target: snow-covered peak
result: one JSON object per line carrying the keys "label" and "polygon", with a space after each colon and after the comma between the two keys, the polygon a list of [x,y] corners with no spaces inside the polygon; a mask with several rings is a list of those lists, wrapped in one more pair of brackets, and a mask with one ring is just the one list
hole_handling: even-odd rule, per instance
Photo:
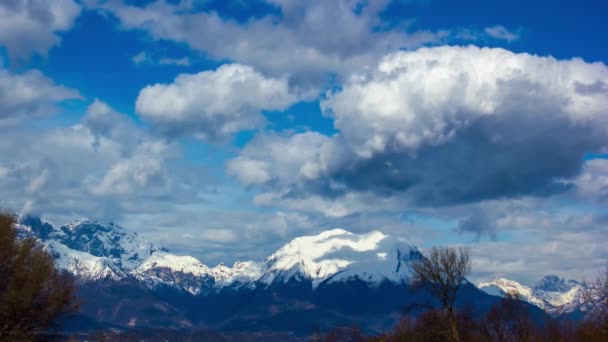
{"label": "snow-covered peak", "polygon": [[190,256],[179,256],[163,251],[156,251],[132,272],[137,273],[142,273],[155,268],[165,268],[175,272],[180,272],[186,274],[191,274],[197,276],[202,276],[210,274],[210,269],[195,258]]}
{"label": "snow-covered peak", "polygon": [[82,281],[90,281],[106,279],[117,280],[124,278],[128,275],[107,258],[93,256],[88,253],[74,250],[56,241],[44,242],[44,249],[54,257],[56,266],[60,269],[67,271],[77,277]]}
{"label": "snow-covered peak", "polygon": [[223,264],[210,268],[192,256],[179,256],[163,251],[156,251],[138,267],[130,273],[151,288],[162,286],[167,286],[180,289],[196,295],[218,290],[228,286],[253,286],[261,275],[261,264],[253,262],[236,262],[232,268]]}
{"label": "snow-covered peak", "polygon": [[310,279],[315,287],[324,281],[334,281],[355,278],[371,282],[377,283],[387,279],[393,281],[407,280],[409,273],[408,267],[404,264],[409,261],[420,257],[420,253],[414,248],[388,236],[378,231],[374,231],[364,234],[354,234],[343,229],[332,229],[316,235],[296,238],[277,251],[266,260],[264,273],[262,281],[268,284],[277,281]]}
{"label": "snow-covered peak", "polygon": [[507,294],[517,294],[521,299],[544,309],[544,302],[535,296],[532,288],[521,284],[515,281],[503,278],[498,278],[491,281],[479,283],[478,288],[491,295],[499,296],[503,297]]}
{"label": "snow-covered peak", "polygon": [[578,308],[580,304],[580,298],[583,288],[580,284],[572,280],[565,280],[556,276],[546,276],[533,288],[521,284],[511,280],[500,278],[487,282],[478,283],[478,287],[485,292],[492,295],[503,296],[507,293],[518,293],[522,299],[541,308],[551,314],[560,314],[566,312],[570,312]]}
{"label": "snow-covered peak", "polygon": [[129,232],[122,227],[113,223],[103,224],[96,221],[81,219],[57,228],[50,223],[39,218],[30,216],[23,216],[20,223],[23,227],[28,227],[31,234],[44,242],[56,241],[74,250],[88,253],[93,256],[107,258],[117,265],[127,270],[132,270],[138,266],[155,251],[159,249],[134,232]]}
{"label": "snow-covered peak", "polygon": [[573,280],[566,280],[555,275],[548,275],[543,278],[535,285],[534,289],[537,290],[549,292],[567,292],[581,284]]}
{"label": "snow-covered peak", "polygon": [[250,261],[246,261],[242,262],[236,262],[232,267],[228,267],[223,264],[221,264],[211,269],[211,273],[215,279],[215,283],[216,288],[221,288],[234,285],[243,286],[241,285],[253,286],[256,281],[262,276],[263,268],[263,264],[258,262]]}

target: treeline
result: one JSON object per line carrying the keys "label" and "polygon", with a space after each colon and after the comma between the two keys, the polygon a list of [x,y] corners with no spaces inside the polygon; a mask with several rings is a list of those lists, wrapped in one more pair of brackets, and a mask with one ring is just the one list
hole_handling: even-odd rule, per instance
{"label": "treeline", "polygon": [[[586,341],[593,342],[608,341],[608,324],[599,320],[587,318],[578,322],[570,320],[548,319],[543,322],[536,322],[532,320],[522,302],[516,299],[504,298],[501,302],[495,305],[486,316],[480,319],[474,319],[470,313],[457,311],[455,317],[461,341],[484,341],[515,342],[524,341],[535,342]],[[340,341],[363,342],[421,341],[436,342],[454,342],[450,334],[449,320],[442,309],[426,310],[416,318],[406,316],[390,331],[378,336],[365,336],[357,327],[339,328],[322,336],[318,336],[313,340],[327,342]]]}
{"label": "treeline", "polygon": [[454,304],[460,288],[471,271],[470,249],[432,248],[426,257],[412,263],[413,282],[415,286],[421,286],[429,290],[441,304],[441,307],[428,309],[415,318],[407,315],[390,331],[379,336],[365,337],[358,328],[340,328],[322,336],[316,336],[312,339],[319,341],[350,341],[354,342],[365,341],[399,341],[458,342],[462,341],[533,342],[559,342],[563,341],[608,342],[608,268],[593,282],[585,286],[580,299],[580,303],[584,318],[576,321],[556,318],[546,318],[539,322],[531,317],[528,304],[522,301],[517,293],[509,293],[491,308],[484,317],[476,318],[468,311],[455,309]]}

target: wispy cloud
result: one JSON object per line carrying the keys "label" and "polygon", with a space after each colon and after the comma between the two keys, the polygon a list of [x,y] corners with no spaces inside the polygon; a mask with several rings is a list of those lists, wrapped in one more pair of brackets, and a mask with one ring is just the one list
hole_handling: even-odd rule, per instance
{"label": "wispy cloud", "polygon": [[488,27],[484,29],[485,33],[491,37],[495,39],[508,41],[509,43],[520,39],[520,33],[508,30],[505,26],[497,25],[496,26]]}

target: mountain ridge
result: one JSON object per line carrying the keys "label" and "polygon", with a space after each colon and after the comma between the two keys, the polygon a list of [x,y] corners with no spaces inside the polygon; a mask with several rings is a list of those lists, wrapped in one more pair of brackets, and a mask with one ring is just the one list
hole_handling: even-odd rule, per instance
{"label": "mountain ridge", "polygon": [[[409,263],[423,257],[418,249],[400,240],[376,231],[356,235],[343,229],[334,229],[311,235],[295,238],[262,261],[239,261],[230,266],[222,264],[210,267],[193,257],[173,254],[114,223],[105,225],[92,220],[80,220],[58,228],[38,218],[23,218],[18,226],[19,236],[35,236],[55,258],[58,266],[77,277],[80,296],[85,299],[78,321],[73,321],[72,329],[83,329],[83,321],[91,330],[103,327],[168,327],[187,329],[198,327],[250,331],[264,329],[276,331],[291,331],[307,334],[332,327],[358,325],[371,333],[377,333],[392,327],[403,313],[405,307],[422,303],[433,304],[436,300],[423,289],[411,286]],[[483,315],[501,298],[489,295],[467,282],[463,288],[458,305],[474,309],[475,315]],[[532,315],[541,320],[545,312],[530,305]]]}
{"label": "mountain ridge", "polygon": [[313,289],[321,283],[359,279],[376,285],[386,280],[398,283],[409,280],[409,271],[405,264],[423,255],[415,248],[378,231],[373,231],[363,234],[355,234],[340,228],[328,230],[315,235],[296,237],[262,261],[236,261],[231,268],[223,264],[211,267],[191,256],[174,254],[143,239],[137,233],[129,232],[119,225],[111,223],[105,225],[93,220],[82,219],[57,227],[37,217],[26,216],[20,220],[20,230],[39,239],[58,260],[58,266],[85,281],[90,281],[110,278],[115,280],[127,277],[134,277],[151,288],[162,286],[173,286],[194,294],[200,294],[232,286],[268,286],[275,282],[287,282],[292,279],[312,281]]}

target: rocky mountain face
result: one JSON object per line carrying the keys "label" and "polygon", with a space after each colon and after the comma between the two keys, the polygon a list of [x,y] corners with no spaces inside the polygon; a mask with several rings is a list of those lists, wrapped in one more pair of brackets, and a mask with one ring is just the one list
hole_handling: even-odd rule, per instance
{"label": "rocky mountain face", "polygon": [[491,281],[479,283],[478,286],[481,290],[489,294],[497,296],[503,296],[508,293],[517,293],[521,299],[526,301],[541,308],[550,314],[555,316],[576,311],[581,308],[580,298],[583,288],[583,284],[573,280],[566,280],[555,275],[547,275],[540,280],[535,286],[530,287],[508,279],[498,278]]}
{"label": "rocky mountain face", "polygon": [[[192,257],[172,254],[167,249],[156,246],[118,225],[82,220],[59,227],[35,217],[21,218],[19,229],[21,236],[35,236],[55,258],[58,266],[78,278],[80,296],[83,301],[80,315],[67,322],[69,326],[79,330],[103,327],[137,327],[206,328],[256,331],[267,330],[293,332],[306,334],[339,326],[358,325],[369,332],[378,332],[392,327],[402,315],[403,309],[414,304],[437,304],[426,291],[410,286],[410,262],[423,257],[417,249],[397,239],[376,231],[363,234],[354,234],[342,229],[329,230],[316,235],[296,238],[262,261],[244,261],[228,266],[222,264],[211,267]],[[484,293],[468,282],[463,289],[458,304],[482,314],[501,298]],[[546,293],[567,286],[547,280],[545,287]],[[539,318],[543,312],[531,306],[530,311]]]}

